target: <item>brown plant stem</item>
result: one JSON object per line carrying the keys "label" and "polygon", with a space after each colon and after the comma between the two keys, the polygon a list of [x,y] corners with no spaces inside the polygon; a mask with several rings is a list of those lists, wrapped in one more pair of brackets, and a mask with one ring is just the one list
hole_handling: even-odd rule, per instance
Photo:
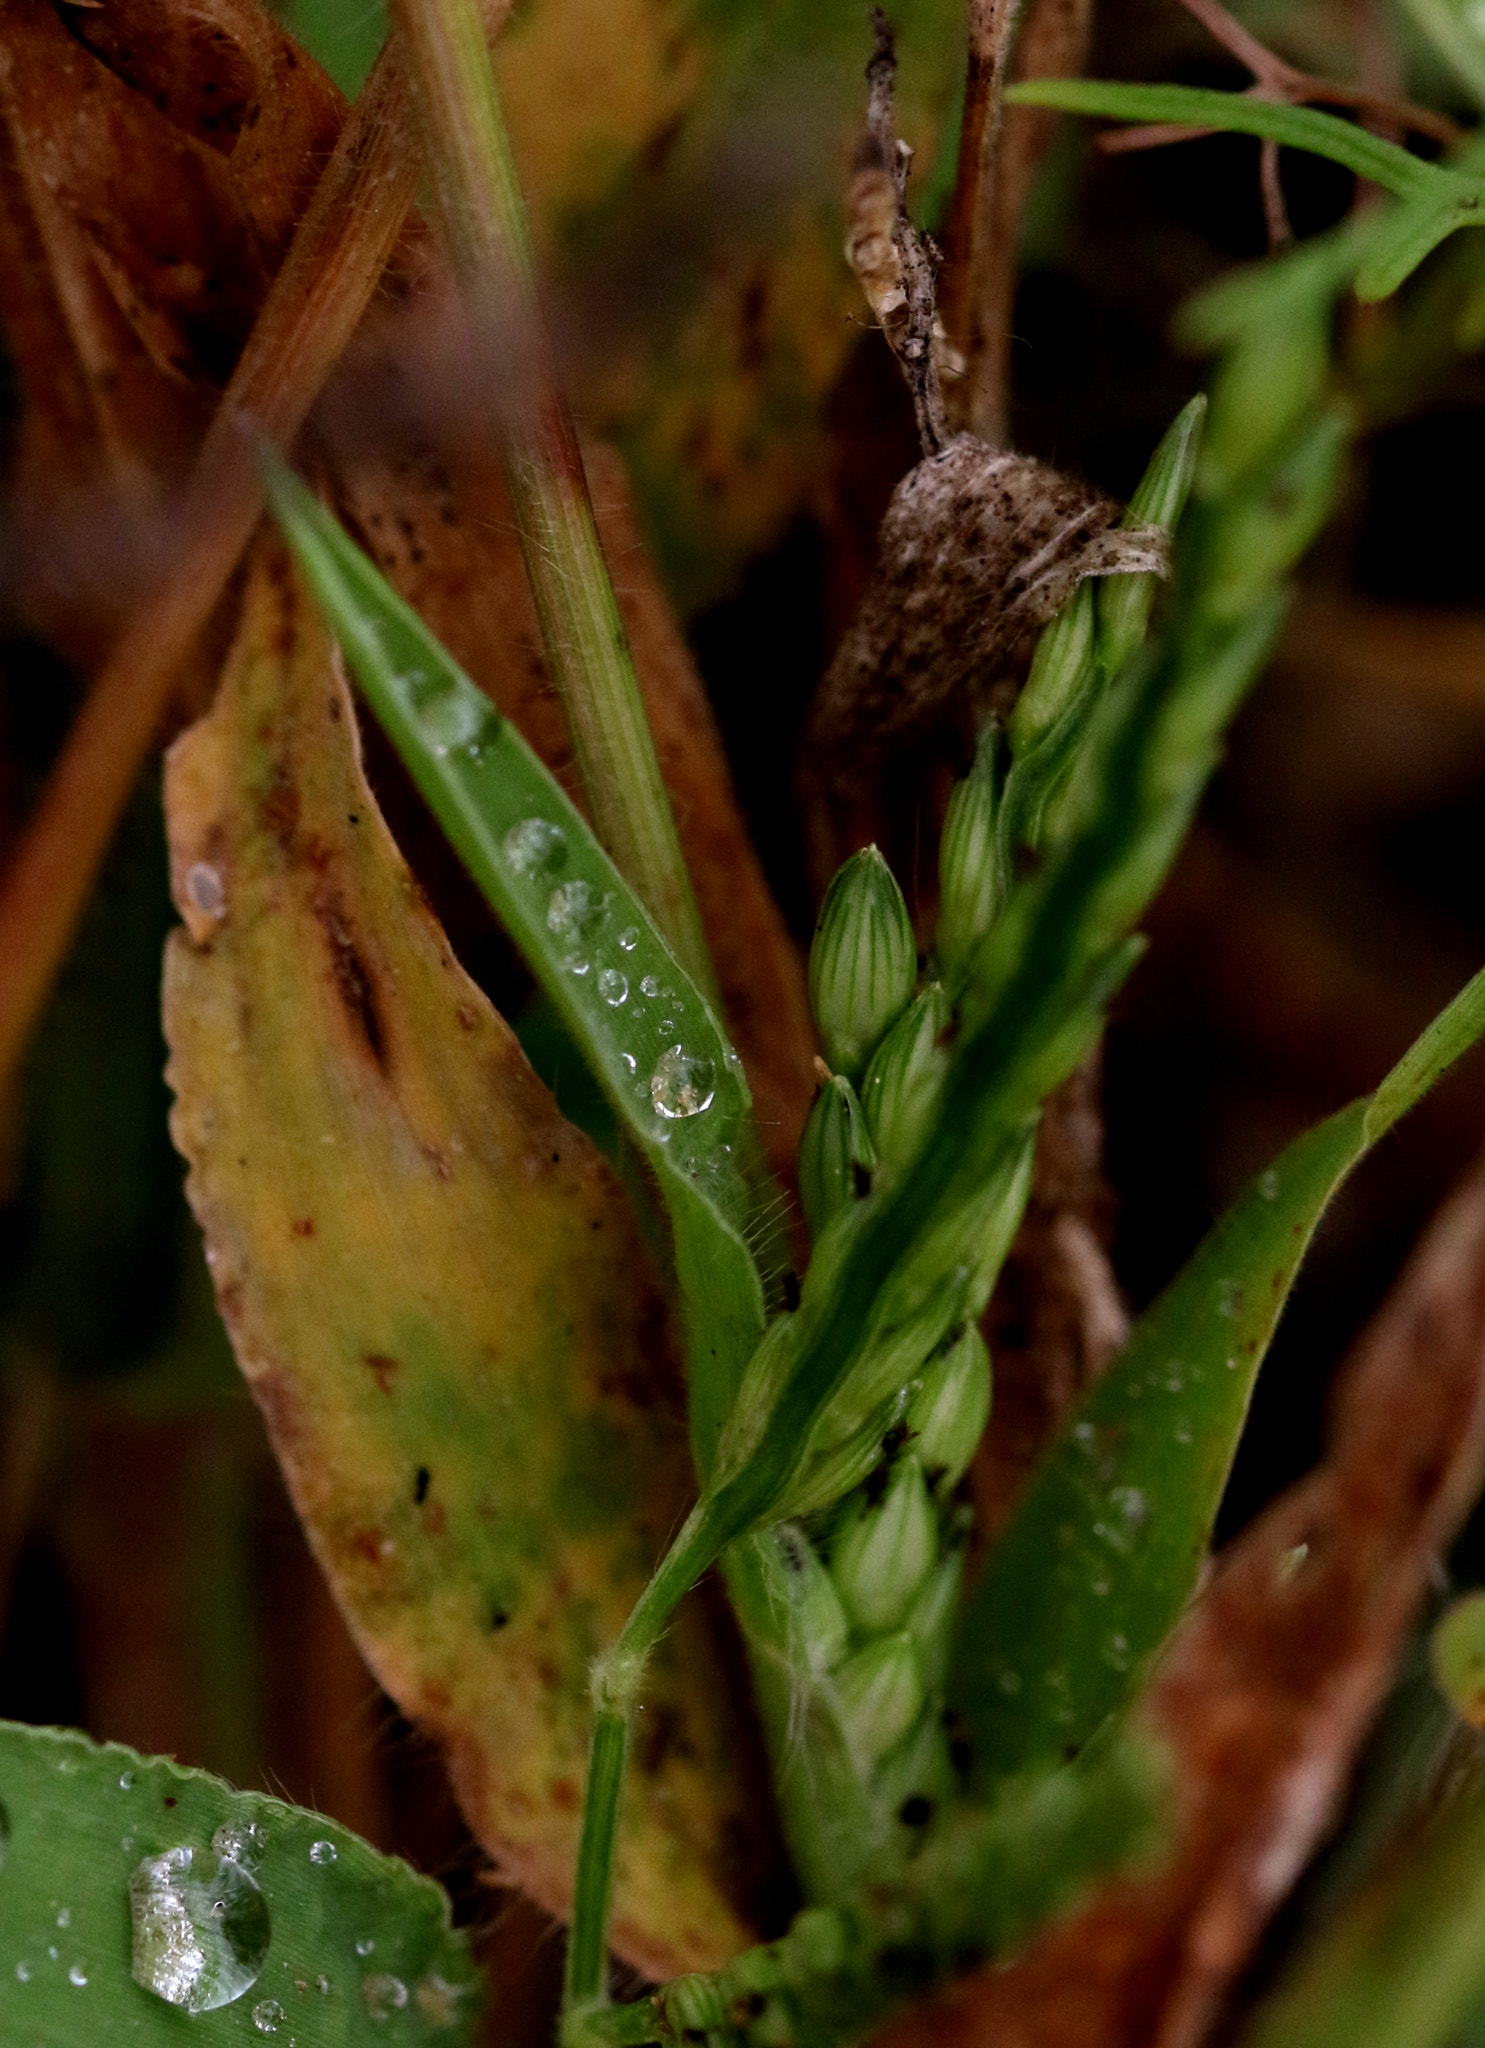
{"label": "brown plant stem", "polygon": [[175,674],[209,616],[257,521],[261,506],[249,438],[255,432],[282,444],[296,432],[373,295],[416,192],[417,167],[404,138],[403,87],[391,60],[384,54],[350,116],[251,333],[201,451],[180,508],[181,554],[125,626],[79,713],[0,890],[0,1090],[10,1083],[65,954],[122,810],[166,713]]}

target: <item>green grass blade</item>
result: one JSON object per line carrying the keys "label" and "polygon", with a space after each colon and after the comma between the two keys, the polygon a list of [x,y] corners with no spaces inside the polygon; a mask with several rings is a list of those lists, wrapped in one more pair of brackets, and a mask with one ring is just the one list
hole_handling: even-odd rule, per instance
{"label": "green grass blade", "polygon": [[1485,1992],[1485,1787],[1477,1784],[1432,1825],[1408,1854],[1393,1857],[1382,1877],[1326,1933],[1264,2006],[1242,2040],[1243,2048],[1444,2048],[1465,2048],[1485,2037],[1479,2000]]}
{"label": "green grass blade", "polygon": [[[448,1899],[437,1885],[325,1818],[262,1795],[237,1792],[215,1777],[70,1732],[0,1722],[0,2040],[44,2048],[81,2048],[96,2041],[136,2048],[217,2048],[275,2034],[304,2048],[369,2048],[388,2041],[453,2048],[469,2039],[480,2001],[478,1979],[462,1937],[451,1930]],[[222,1829],[260,1831],[246,1861],[226,1873],[235,1888],[234,1911],[224,1922],[233,1969],[218,1980],[216,1996],[246,1979],[230,2002],[190,2013],[134,1981],[129,1883],[143,1860],[190,1848],[192,1876],[221,1877],[213,1837]],[[196,1974],[198,1999],[212,1977],[210,1945],[197,1943],[208,1967]],[[188,1954],[177,1967],[178,1992],[194,1973]]]}
{"label": "green grass blade", "polygon": [[687,1313],[693,1444],[703,1474],[763,1321],[761,1284],[743,1236],[748,1198],[733,1152],[744,1136],[751,1103],[740,1065],[710,1007],[572,803],[511,724],[503,719],[315,498],[282,464],[265,462],[267,496],[369,702],[449,838],[517,945],[659,1182],[673,1223],[676,1264]]}
{"label": "green grass blade", "polygon": [[993,1780],[1080,1749],[1127,1700],[1193,1592],[1257,1375],[1313,1232],[1340,1185],[1373,1145],[1485,1028],[1484,972],[1436,1019],[1377,1090],[1299,1138],[1245,1192],[1137,1326],[1114,1366],[1087,1396],[1068,1431],[1033,1482],[966,1609],[952,1692],[971,1722],[981,1776]]}
{"label": "green grass blade", "polygon": [[1325,156],[1403,198],[1445,195],[1466,182],[1347,121],[1319,111],[1206,88],[1075,79],[1039,79],[1012,87],[1005,96],[1009,102],[1047,107],[1076,114],[1134,122],[1199,126],[1210,131],[1241,132]]}

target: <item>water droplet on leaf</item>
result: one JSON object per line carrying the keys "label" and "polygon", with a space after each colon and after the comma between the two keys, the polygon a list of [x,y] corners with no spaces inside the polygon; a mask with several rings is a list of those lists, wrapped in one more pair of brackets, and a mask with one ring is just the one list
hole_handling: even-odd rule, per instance
{"label": "water droplet on leaf", "polygon": [[254,1878],[242,1863],[180,1846],[140,1862],[129,1881],[134,1981],[169,2003],[192,2013],[217,2009],[242,1997],[260,1975],[271,1937],[268,1909]]}
{"label": "water droplet on leaf", "polygon": [[379,1972],[369,1975],[362,1983],[362,1997],[369,2017],[374,2020],[384,2020],[407,2005],[408,1993],[405,1984],[394,1975]]}
{"label": "water droplet on leaf", "polygon": [[134,1785],[134,1774],[130,1771],[125,1771],[119,1775],[118,1781],[119,1789],[125,1792],[132,1790]]}
{"label": "water droplet on leaf", "polygon": [[659,984],[657,978],[653,975],[645,975],[640,982],[641,993],[648,998],[655,998],[659,993]]}
{"label": "water droplet on leaf", "polygon": [[627,999],[629,988],[627,977],[616,969],[608,968],[600,972],[597,983],[598,991],[609,1006],[619,1008]]}
{"label": "water droplet on leaf", "polygon": [[375,1940],[369,1936],[355,1942],[355,1949],[358,1956],[369,1956],[375,1950]]}
{"label": "water droplet on leaf", "polygon": [[627,952],[633,951],[638,943],[640,935],[638,927],[630,926],[620,933],[617,942],[621,949]]}
{"label": "water droplet on leaf", "polygon": [[22,1960],[15,1963],[15,1976],[20,1983],[28,1983],[31,1978],[31,1970],[29,1964]]}
{"label": "water droplet on leaf", "polygon": [[60,1929],[65,1929],[70,1926],[71,1918],[71,1912],[69,1907],[63,1905],[57,1913],[55,1925]]}
{"label": "water droplet on leaf", "polygon": [[309,1853],[310,1860],[317,1865],[325,1865],[334,1864],[337,1860],[338,1854],[335,1843],[327,1839],[319,1839],[312,1844]]}
{"label": "water droplet on leaf", "polygon": [[75,1988],[85,1988],[88,1983],[88,1977],[85,1968],[79,1963],[74,1963],[68,1970],[68,1980]]}
{"label": "water droplet on leaf", "polygon": [[699,1115],[710,1106],[715,1094],[715,1065],[710,1059],[686,1054],[681,1045],[674,1045],[661,1055],[651,1076],[649,1086],[652,1105],[660,1116],[673,1120]]}
{"label": "water droplet on leaf", "polygon": [[262,1852],[265,1840],[264,1830],[256,1823],[226,1823],[217,1829],[212,1838],[211,1847],[219,1857],[230,1861],[252,1864]]}
{"label": "water droplet on leaf", "polygon": [[560,826],[542,817],[531,817],[520,822],[508,830],[503,842],[503,853],[508,864],[519,874],[537,874],[559,870],[565,863],[567,852],[566,835]]}
{"label": "water droplet on leaf", "polygon": [[252,2020],[257,2031],[266,2035],[275,2034],[286,2016],[284,2007],[277,2000],[269,1998],[259,2002],[252,2008]]}

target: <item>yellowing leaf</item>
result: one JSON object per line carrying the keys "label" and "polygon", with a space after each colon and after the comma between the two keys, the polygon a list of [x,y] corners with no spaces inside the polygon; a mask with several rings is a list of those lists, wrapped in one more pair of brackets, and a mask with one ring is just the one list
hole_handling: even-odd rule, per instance
{"label": "yellowing leaf", "polygon": [[[217,707],[171,751],[167,788],[175,895],[187,924],[167,952],[166,1005],[177,1142],[191,1163],[189,1195],[204,1229],[220,1305],[314,1547],[372,1668],[401,1707],[443,1741],[470,1825],[506,1872],[554,1911],[569,1903],[589,1717],[588,1667],[617,1631],[687,1502],[692,1484],[665,1307],[621,1192],[587,1139],[563,1121],[501,1020],[458,966],[389,835],[361,774],[349,698],[312,605],[277,551],[258,556]],[[766,1851],[766,1802],[749,1781],[750,1735],[699,1603],[662,1648],[639,1737],[620,1860],[615,1946],[656,1977],[714,1964],[751,1938],[741,1896]]]}

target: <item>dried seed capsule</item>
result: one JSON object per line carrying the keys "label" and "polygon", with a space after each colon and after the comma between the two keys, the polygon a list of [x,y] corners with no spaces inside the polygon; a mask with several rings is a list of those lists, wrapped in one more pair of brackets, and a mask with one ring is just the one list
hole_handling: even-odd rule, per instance
{"label": "dried seed capsule", "polygon": [[992,927],[1004,899],[1006,883],[999,861],[996,828],[998,761],[1002,748],[1001,730],[992,722],[982,731],[972,771],[956,785],[947,807],[939,848],[940,911],[935,946],[941,973],[952,986],[960,982],[977,948]]}
{"label": "dried seed capsule", "polygon": [[835,1075],[820,1092],[810,1112],[799,1147],[798,1172],[801,1201],[812,1240],[817,1243],[832,1218],[852,1200],[869,1192],[872,1173],[877,1163],[877,1152],[855,1090],[843,1075]]}
{"label": "dried seed capsule", "polygon": [[970,1324],[953,1345],[930,1363],[905,1417],[915,1439],[913,1449],[923,1465],[929,1485],[940,1494],[952,1489],[967,1469],[988,1423],[992,1397],[991,1356],[977,1328]]}
{"label": "dried seed capsule", "polygon": [[857,853],[838,870],[822,904],[811,948],[809,967],[810,998],[829,1065],[853,1080],[859,1078],[876,1045],[911,999],[916,976],[916,951],[911,924],[902,894],[879,850],[873,845]]}
{"label": "dried seed capsule", "polygon": [[834,1679],[837,1712],[842,1732],[859,1772],[868,1777],[878,1763],[911,1729],[924,1707],[926,1692],[918,1653],[912,1637],[904,1631],[879,1637],[846,1660]]}
{"label": "dried seed capsule", "polygon": [[[1149,525],[1173,532],[1183,511],[1195,471],[1207,406],[1206,397],[1199,394],[1181,411],[1160,442],[1130,503],[1124,524],[1134,526]],[[1139,649],[1145,638],[1158,580],[1149,573],[1106,578],[1098,586],[1098,661],[1106,674],[1117,674]]]}
{"label": "dried seed capsule", "polygon": [[1093,672],[1096,623],[1095,582],[1086,579],[1040,636],[1028,678],[1012,712],[1009,727],[1012,754],[1019,757],[1042,739],[1083,695]]}
{"label": "dried seed capsule", "polygon": [[871,1059],[861,1091],[861,1104],[879,1156],[891,1165],[910,1160],[930,1127],[949,1064],[948,1052],[942,1042],[953,1019],[950,1004],[940,984],[928,986],[886,1036]]}
{"label": "dried seed capsule", "polygon": [[898,1627],[931,1570],[937,1549],[937,1520],[918,1460],[911,1455],[898,1458],[879,1501],[871,1505],[862,1499],[835,1542],[830,1572],[848,1615],[858,1627],[874,1633]]}

